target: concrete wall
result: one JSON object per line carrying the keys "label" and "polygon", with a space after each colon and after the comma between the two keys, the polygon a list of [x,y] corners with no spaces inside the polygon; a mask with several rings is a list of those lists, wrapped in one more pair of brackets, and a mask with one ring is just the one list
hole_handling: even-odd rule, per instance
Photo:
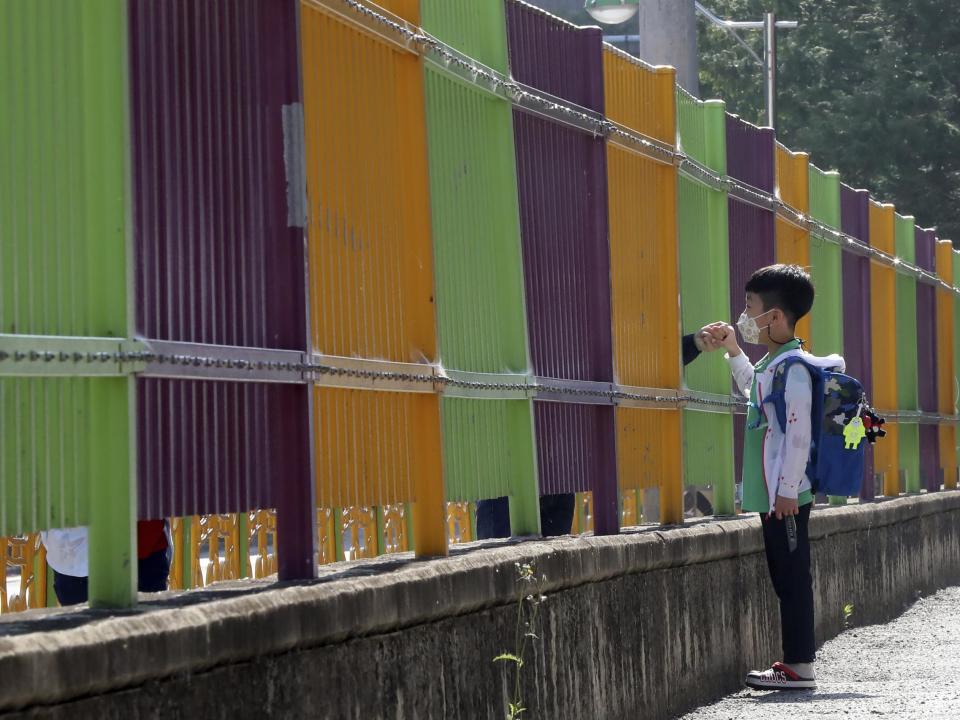
{"label": "concrete wall", "polygon": [[[667,718],[738,688],[744,671],[778,659],[779,635],[775,601],[767,577],[756,516],[667,530],[652,529],[611,537],[530,542],[480,549],[431,563],[392,559],[328,567],[320,581],[284,587],[262,583],[233,583],[217,590],[166,597],[132,613],[110,616],[96,611],[62,611],[0,623],[0,710],[0,718],[266,718],[501,718],[508,679],[504,665],[490,662],[497,653],[511,649],[516,620],[516,562],[533,562],[543,580],[542,628],[524,671],[525,696],[532,718]],[[918,594],[960,582],[960,493],[944,493],[815,512],[811,521],[820,642],[843,630],[843,605],[853,603],[855,624],[882,622],[897,615]]]}

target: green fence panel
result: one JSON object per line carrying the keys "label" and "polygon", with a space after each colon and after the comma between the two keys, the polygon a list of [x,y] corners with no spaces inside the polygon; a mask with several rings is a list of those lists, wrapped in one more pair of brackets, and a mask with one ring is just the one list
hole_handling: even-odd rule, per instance
{"label": "green fence panel", "polygon": [[[527,375],[529,366],[512,110],[509,102],[450,75],[443,69],[429,63],[425,67],[426,110],[439,349],[441,362],[447,370],[477,373]],[[509,495],[513,534],[537,534],[539,525],[532,409],[530,400],[495,400],[447,397],[442,401],[445,481],[448,500],[475,500]],[[478,3],[467,0],[423,0],[422,21],[426,31],[500,72],[508,72],[504,3]]]}
{"label": "green fence panel", "polygon": [[474,0],[421,0],[421,22],[424,30],[468,56],[493,69],[505,74],[508,70],[507,36],[505,30],[505,10],[502,3],[487,3]]}
{"label": "green fence panel", "polygon": [[[683,418],[684,473],[685,482],[689,487],[709,489],[714,513],[718,515],[733,515],[735,511],[735,486],[733,474],[734,462],[734,451],[733,442],[742,442],[742,438],[733,438],[733,418],[731,414],[689,410],[684,410]],[[687,498],[687,504],[692,500]]]}
{"label": "green fence panel", "polygon": [[920,457],[919,426],[915,423],[901,423],[899,427],[900,459],[901,471],[903,475],[903,488],[906,493],[917,493],[921,492]]}
{"label": "green fence panel", "polygon": [[[837,243],[828,241],[814,232],[811,236],[810,247],[811,274],[816,290],[816,300],[813,307],[811,321],[812,331],[812,351],[819,355],[843,352],[842,250]],[[810,216],[836,231],[840,229],[840,178],[837,172],[824,172],[810,164],[809,178]]]}
{"label": "green fence panel", "polygon": [[[710,189],[681,175],[678,190],[678,223],[680,252],[681,310],[683,333],[692,333],[710,321],[729,320],[729,274],[727,212],[727,194]],[[688,388],[719,394],[730,394],[730,371],[720,354],[702,358],[685,368],[685,378]]]}
{"label": "green fence panel", "polygon": [[[916,279],[902,273],[898,273],[896,279],[897,373],[899,410],[917,410],[919,406],[917,376],[918,371],[917,303]],[[897,256],[906,262],[916,263],[914,217],[897,215],[895,229],[895,248]]]}
{"label": "green fence panel", "polygon": [[[900,410],[912,411],[919,409],[917,375],[918,371],[917,302],[916,279],[898,272],[896,280],[897,365],[898,405]],[[919,429],[916,424],[902,423],[899,432],[900,454],[900,465],[903,476],[903,487],[906,492],[920,492]],[[897,256],[908,263],[915,263],[916,257],[914,217],[897,215],[895,222],[895,248]]]}
{"label": "green fence panel", "polygon": [[725,104],[719,100],[711,100],[703,102],[694,98],[678,87],[677,92],[677,117],[679,146],[684,153],[713,171],[722,174],[726,174]]}
{"label": "green fence panel", "polygon": [[489,373],[525,373],[528,369],[522,266],[511,110],[508,103],[463,84],[428,66],[426,73],[426,97],[437,314],[441,362],[449,369]]}
{"label": "green fence panel", "polygon": [[[680,254],[681,302],[683,331],[689,334],[708,322],[729,319],[728,197],[726,193],[708,187],[681,174],[678,189],[678,225]],[[725,173],[725,120],[723,104],[715,101],[702,104],[678,89],[678,118],[680,145],[690,156],[718,173]],[[692,389],[726,395],[730,390],[730,376],[728,368],[719,355],[702,359],[686,368],[685,378],[687,386]]]}
{"label": "green fence panel", "polygon": [[89,524],[89,497],[91,452],[103,453],[110,450],[109,438],[95,436],[91,429],[91,397],[95,386],[101,380],[62,378],[8,378],[0,378],[0,474],[0,535],[12,535],[45,529]]}
{"label": "green fence panel", "polygon": [[447,501],[463,501],[508,496],[509,500],[512,533],[516,535],[539,534],[539,496],[536,481],[536,456],[532,430],[533,417],[531,403],[527,400],[490,400],[444,397],[441,402],[442,424],[444,435],[444,470]]}
{"label": "green fence panel", "polygon": [[[678,183],[678,224],[680,255],[681,309],[683,333],[692,333],[708,322],[729,319],[729,299],[728,198],[726,192],[710,188],[681,174]],[[731,415],[689,409],[684,411],[684,475],[687,486],[711,487],[714,511],[719,514],[733,513],[733,427]],[[724,106],[720,101],[700,102],[677,89],[679,141],[683,151],[716,173],[726,173],[726,132]],[[699,359],[685,369],[685,384],[689,389],[727,396],[731,388],[730,372],[720,353]]]}
{"label": "green fence panel", "polygon": [[[429,62],[426,66],[426,111],[440,353],[444,367],[464,371],[490,373],[525,373],[529,370],[517,185],[510,102],[460,81]],[[505,14],[501,3],[474,3],[467,0],[425,0],[422,6],[424,29],[498,70],[506,72],[507,60]]]}
{"label": "green fence panel", "polygon": [[[126,6],[124,0],[86,0],[81,3],[18,0],[0,5],[0,26],[4,31],[0,51],[0,138],[0,201],[0,334],[127,338],[127,223]],[[130,381],[125,378],[13,378],[8,367],[0,381],[0,534],[90,524],[90,598],[93,605],[131,605],[135,600],[135,485],[131,468]]]}

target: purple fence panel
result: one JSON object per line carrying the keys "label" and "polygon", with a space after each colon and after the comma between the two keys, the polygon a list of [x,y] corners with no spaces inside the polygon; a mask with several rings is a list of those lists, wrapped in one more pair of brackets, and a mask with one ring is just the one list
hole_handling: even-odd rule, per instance
{"label": "purple fence panel", "polygon": [[593,491],[594,534],[610,534],[619,531],[618,512],[615,443],[616,432],[614,408],[608,405],[596,405],[535,401],[534,408],[540,490],[541,495]]}
{"label": "purple fence panel", "polygon": [[[926,412],[938,412],[936,312],[936,291],[934,287],[919,281],[917,287],[918,386],[919,409]],[[936,425],[921,425],[919,429],[921,485],[929,491],[939,491],[942,480],[940,474],[938,429]],[[915,228],[917,266],[931,272],[935,272],[936,233],[933,229]]]}
{"label": "purple fence panel", "polygon": [[[847,372],[861,381],[868,398],[872,397],[872,361],[870,261],[866,258],[844,251],[842,258],[842,281],[844,316],[844,354]],[[865,244],[869,244],[869,193],[865,190],[856,190],[842,183],[841,188],[841,231],[858,239]],[[875,484],[872,446],[868,444],[864,477],[860,496],[864,501],[875,498]]]}
{"label": "purple fence panel", "polygon": [[269,385],[148,378],[138,382],[142,451],[140,455],[140,516],[149,518],[234,512],[238,510],[274,506],[269,474],[269,455],[267,430]]}
{"label": "purple fence panel", "polygon": [[266,4],[252,0],[229,3],[158,3],[130,0],[130,66],[134,200],[134,238],[137,260],[137,331],[145,337],[191,342],[289,349],[305,348],[305,319],[302,199],[294,186],[289,191],[284,149],[300,147],[296,4],[293,0]]}
{"label": "purple fence panel", "polygon": [[[609,248],[608,241],[606,153],[603,139],[549,119],[515,110],[514,123],[527,312],[533,370],[539,376],[601,382],[613,381]],[[536,401],[535,416],[542,495],[591,490],[594,494],[594,523],[597,534],[617,532],[618,524],[614,408]],[[529,5],[509,0],[507,4],[508,49],[512,76],[520,82],[602,113],[604,109],[601,31],[596,28],[578,28]]]}
{"label": "purple fence panel", "polygon": [[[605,151],[603,139],[547,119],[516,111],[514,120],[527,309],[533,367],[537,375],[575,380],[612,381],[612,349]],[[602,113],[603,109],[602,37],[598,28],[577,28],[530,6],[512,1],[508,3],[508,39],[512,74],[517,80]]]}
{"label": "purple fence panel", "polygon": [[773,192],[775,183],[775,136],[772,128],[761,128],[728,113],[726,117],[727,171],[729,175],[757,189]]}
{"label": "purple fence panel", "polygon": [[[741,201],[731,193],[728,207],[730,287],[730,321],[735,322],[744,308],[744,287],[754,269],[775,263],[775,216],[773,212]],[[773,193],[775,180],[775,136],[771,128],[759,128],[732,115],[726,116],[727,171],[731,177],[769,193]],[[738,440],[735,444],[735,478],[741,482],[743,444]],[[758,361],[766,351],[761,345],[744,345],[745,351],[753,363]],[[743,438],[745,416],[737,415],[734,419],[734,438]]]}
{"label": "purple fence panel", "polygon": [[[844,354],[847,372],[861,380],[868,397],[872,394],[872,357],[870,260],[846,251],[843,255],[842,279],[844,312]],[[841,231],[858,239],[865,244],[869,244],[869,193],[865,190],[856,190],[841,184]]]}
{"label": "purple fence panel", "polygon": [[[140,336],[161,340],[299,350],[306,349],[306,326],[303,183],[297,160],[303,153],[297,32],[297,1],[209,3],[164,3],[130,0],[128,13],[136,305],[136,329]],[[305,524],[312,505],[306,387],[246,386],[225,381],[139,380],[139,514],[144,518],[277,507],[283,572],[299,572],[312,552],[312,531]]]}
{"label": "purple fence panel", "polygon": [[940,491],[943,480],[940,464],[939,449],[939,429],[937,424],[920,424],[919,429],[919,441],[921,486],[931,492]]}
{"label": "purple fence panel", "polygon": [[[729,248],[730,266],[730,319],[734,324],[745,307],[745,286],[755,269],[775,263],[775,246],[774,242],[775,224],[774,213],[748,204],[731,197],[728,203]],[[762,345],[748,345],[744,343],[744,349],[753,362],[757,362],[767,352]]]}
{"label": "purple fence panel", "polygon": [[[937,412],[938,406],[936,359],[936,307],[935,288],[931,285],[921,282],[917,282],[917,327],[918,349],[918,389],[919,409],[928,412]],[[935,252],[936,236],[934,230],[915,228],[916,260],[919,267],[930,272],[935,272]]]}
{"label": "purple fence panel", "polygon": [[[729,253],[731,300],[730,312],[732,321],[736,321],[744,307],[744,286],[755,269],[775,263],[775,216],[773,212],[742,201],[731,194],[729,201]],[[758,128],[728,113],[726,122],[727,170],[731,177],[768,193],[774,191],[775,165],[775,136],[770,128]],[[766,351],[761,345],[745,347],[748,356],[756,363]]]}
{"label": "purple fence panel", "polygon": [[515,80],[598,112],[604,112],[602,49],[602,31],[595,27],[577,27],[534,6],[514,0],[506,0],[508,48],[511,75]]}

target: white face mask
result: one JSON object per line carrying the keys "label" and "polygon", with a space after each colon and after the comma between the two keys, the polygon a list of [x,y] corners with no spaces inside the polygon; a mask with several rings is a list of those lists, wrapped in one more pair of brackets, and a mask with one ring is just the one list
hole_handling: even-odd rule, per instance
{"label": "white face mask", "polygon": [[749,344],[758,344],[761,330],[765,328],[769,327],[769,323],[761,329],[756,322],[757,318],[762,317],[773,310],[762,313],[754,318],[747,315],[746,311],[743,312],[737,322],[737,327],[744,341]]}

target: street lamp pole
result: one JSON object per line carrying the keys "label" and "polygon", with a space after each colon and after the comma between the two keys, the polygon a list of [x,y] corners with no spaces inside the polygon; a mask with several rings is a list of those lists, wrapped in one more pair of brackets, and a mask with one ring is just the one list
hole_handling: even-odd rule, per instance
{"label": "street lamp pole", "polygon": [[600,24],[619,25],[636,16],[638,31],[637,37],[638,49],[637,56],[654,65],[670,65],[676,68],[678,84],[693,95],[699,95],[696,20],[694,0],[585,0],[584,8]]}
{"label": "street lamp pole", "polygon": [[764,84],[767,118],[768,127],[776,128],[776,26],[775,15],[772,11],[765,14],[763,31],[764,41]]}
{"label": "street lamp pole", "polygon": [[[776,128],[776,29],[795,29],[799,24],[795,21],[777,21],[774,13],[766,13],[762,21],[732,21],[719,18],[697,1],[696,10],[709,21],[731,34],[738,43],[742,45],[763,69],[764,77],[764,93],[766,109],[766,119],[768,126]],[[762,60],[756,53],[737,33],[737,29],[759,29],[763,31],[764,47],[764,55]]]}

